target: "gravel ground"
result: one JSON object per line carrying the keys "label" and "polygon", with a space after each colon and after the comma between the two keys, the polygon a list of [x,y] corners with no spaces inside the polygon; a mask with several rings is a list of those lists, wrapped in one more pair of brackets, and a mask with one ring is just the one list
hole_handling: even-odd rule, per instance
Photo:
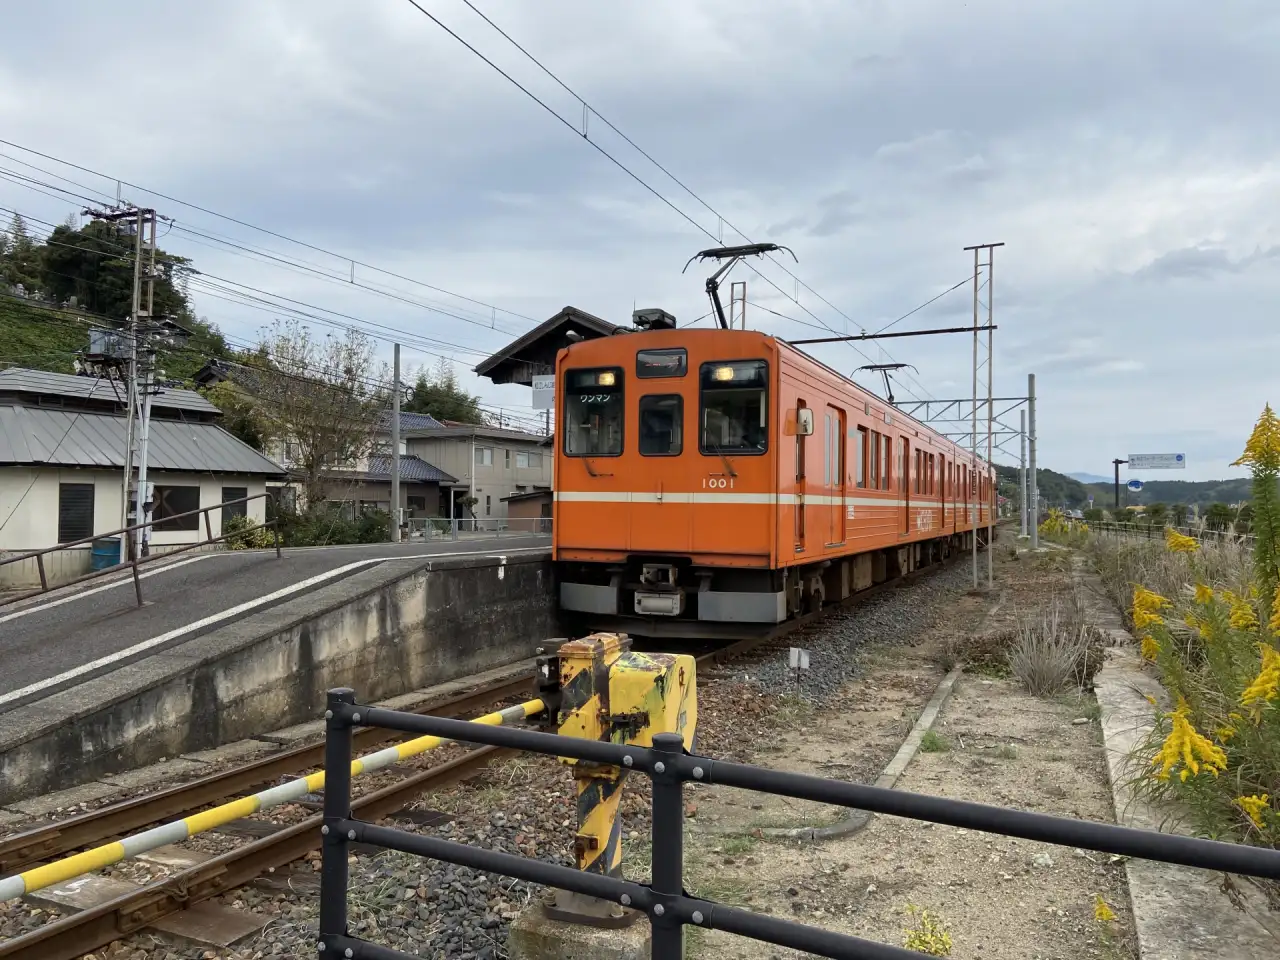
{"label": "gravel ground", "polygon": [[[803,735],[805,719],[831,704],[866,710],[849,704],[848,682],[875,666],[880,649],[915,645],[944,616],[951,618],[970,583],[968,566],[961,563],[827,617],[772,647],[715,669],[699,684],[700,752],[740,760],[755,755],[754,744],[783,730]],[[352,855],[349,906],[353,932],[374,942],[428,958],[471,960],[504,958],[508,924],[541,890],[522,882],[392,852],[357,852]],[[402,818],[386,821],[397,828],[570,865],[575,825],[572,779],[566,767],[549,758],[522,757],[494,766],[455,788],[425,796]],[[91,955],[96,960],[256,960],[314,956],[319,862],[317,855],[220,899],[221,904],[267,918],[265,930],[231,949],[211,950],[172,943],[148,931]],[[918,657],[913,669],[901,678],[893,712],[879,716],[883,744],[864,749],[864,769],[847,768],[826,774],[858,779],[876,775],[931,691],[940,669]],[[630,777],[623,803],[624,871],[632,879],[648,880],[648,779]],[[50,912],[23,903],[0,906],[0,937],[10,937],[49,921]],[[812,664],[798,694],[787,667],[787,647],[809,649]],[[164,875],[164,868],[136,863],[116,868],[115,875],[139,881]],[[191,844],[209,853],[222,852],[241,841],[213,833]],[[300,807],[271,812],[273,822],[291,822],[312,812]],[[690,788],[689,816],[707,818],[700,791]]]}

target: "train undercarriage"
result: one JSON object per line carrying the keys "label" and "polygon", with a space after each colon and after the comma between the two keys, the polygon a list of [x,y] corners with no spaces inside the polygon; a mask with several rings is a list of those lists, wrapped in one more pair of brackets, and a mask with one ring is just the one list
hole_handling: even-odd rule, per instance
{"label": "train undercarriage", "polygon": [[[569,623],[584,630],[614,630],[645,638],[736,639],[768,633],[792,620],[853,598],[862,592],[944,561],[972,549],[972,533],[965,532],[776,570],[697,566],[689,557],[636,554],[619,563],[587,563],[567,560],[557,564],[558,590],[561,614]],[[986,547],[987,529],[977,530],[979,547]]]}

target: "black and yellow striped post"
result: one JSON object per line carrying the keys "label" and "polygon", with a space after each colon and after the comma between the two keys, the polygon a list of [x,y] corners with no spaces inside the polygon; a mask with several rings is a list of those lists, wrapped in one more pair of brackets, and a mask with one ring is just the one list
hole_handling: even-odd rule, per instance
{"label": "black and yellow striped post", "polygon": [[[622,634],[598,633],[564,644],[558,649],[560,711],[557,718],[560,735],[649,747],[655,733],[679,733],[685,737],[685,747],[690,746],[696,721],[696,691],[693,657],[685,655],[632,653],[630,639]],[[625,769],[563,758],[575,771],[578,828],[575,840],[575,859],[580,870],[616,877],[622,877],[621,823],[619,813]],[[610,926],[631,922],[639,915],[607,902],[559,890],[547,905],[549,916],[573,922]]]}

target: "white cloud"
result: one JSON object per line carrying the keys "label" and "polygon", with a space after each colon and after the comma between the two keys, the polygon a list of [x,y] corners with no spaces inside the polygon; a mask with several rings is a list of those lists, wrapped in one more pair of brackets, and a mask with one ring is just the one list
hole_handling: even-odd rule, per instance
{"label": "white cloud", "polygon": [[[1111,458],[1156,437],[1186,437],[1190,476],[1222,476],[1273,384],[1280,334],[1271,307],[1280,292],[1280,163],[1270,92],[1280,87],[1280,7],[1261,0],[1210,6],[1177,0],[1160,9],[1077,0],[943,2],[714,0],[616,4],[487,0],[484,10],[747,235],[793,245],[801,263],[788,266],[850,319],[802,288],[799,306],[743,268],[752,301],[809,324],[875,330],[964,277],[972,265],[962,246],[999,239],[995,289],[997,394],[1019,393],[1029,371],[1039,373],[1041,461],[1056,468],[1104,473]],[[707,312],[701,270],[678,271],[708,239],[401,0],[356,5],[331,0],[115,5],[68,0],[54,13],[37,4],[6,12],[6,28],[25,39],[0,53],[0,128],[6,137],[538,319],[568,303],[620,321],[634,303],[665,306],[686,322]],[[164,241],[210,272],[479,352],[497,350],[524,321],[487,310],[383,276],[377,283],[475,320],[476,324],[186,242],[177,231]],[[429,8],[576,125],[583,107],[455,0]],[[970,357],[964,336],[888,342],[887,353],[920,369],[898,392],[967,393]],[[736,239],[726,226],[593,116],[590,133],[713,235]],[[162,201],[157,206],[190,224],[346,271],[349,265]],[[199,309],[239,337],[249,337],[271,315],[203,297]],[[897,329],[967,323],[973,302],[962,288]],[[58,222],[74,207],[0,181],[0,201]],[[126,36],[147,55],[141,101],[128,57],[85,55],[106,37]],[[785,337],[819,332],[750,307],[752,321]],[[846,373],[866,360],[838,343],[814,351]],[[528,393],[481,383],[485,397],[520,406]],[[777,266],[758,265],[787,295],[798,288]],[[115,182],[60,170],[114,197]]]}

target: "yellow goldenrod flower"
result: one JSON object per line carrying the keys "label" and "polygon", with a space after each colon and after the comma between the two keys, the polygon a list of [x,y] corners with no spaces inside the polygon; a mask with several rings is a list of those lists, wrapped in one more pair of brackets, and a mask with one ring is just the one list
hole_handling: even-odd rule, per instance
{"label": "yellow goldenrod flower", "polygon": [[1166,545],[1171,552],[1180,553],[1193,553],[1197,551],[1199,545],[1195,538],[1181,534],[1171,527],[1166,529]]}
{"label": "yellow goldenrod flower", "polygon": [[1264,827],[1263,814],[1269,811],[1269,794],[1256,795],[1237,797],[1236,802],[1244,811],[1255,825],[1260,829]]}
{"label": "yellow goldenrod flower", "polygon": [[1156,660],[1161,648],[1156,640],[1150,634],[1143,636],[1140,647],[1141,655],[1146,659],[1153,662]]}
{"label": "yellow goldenrod flower", "polygon": [[1280,463],[1280,421],[1268,403],[1259,418],[1240,458],[1234,461],[1233,465],[1254,465],[1268,467],[1274,467]]}
{"label": "yellow goldenrod flower", "polygon": [[1100,894],[1096,894],[1094,915],[1096,920],[1101,923],[1109,923],[1116,920],[1116,915]]}
{"label": "yellow goldenrod flower", "polygon": [[1269,626],[1271,630],[1276,636],[1280,636],[1280,586],[1278,584],[1272,604],[1272,616],[1269,622]]}
{"label": "yellow goldenrod flower", "polygon": [[1138,584],[1134,589],[1133,606],[1137,609],[1155,611],[1171,605],[1168,599]]}
{"label": "yellow goldenrod flower", "polygon": [[1259,673],[1242,695],[1241,700],[1242,705],[1253,708],[1255,721],[1259,720],[1262,707],[1266,702],[1276,699],[1280,692],[1280,652],[1268,644],[1258,644],[1261,651],[1261,664]]}
{"label": "yellow goldenrod flower", "polygon": [[1226,744],[1237,732],[1235,728],[1231,726],[1221,726],[1216,729],[1215,734],[1220,743]]}
{"label": "yellow goldenrod flower", "polygon": [[1196,583],[1195,588],[1195,602],[1202,604],[1207,604],[1213,601],[1214,595],[1213,590],[1205,584],[1200,583]]}
{"label": "yellow goldenrod flower", "polygon": [[1145,698],[1150,705],[1157,706],[1157,700],[1152,696],[1148,694],[1144,694],[1144,700]]}
{"label": "yellow goldenrod flower", "polygon": [[1156,777],[1162,780],[1168,779],[1170,773],[1181,761],[1180,779],[1185,782],[1189,776],[1199,775],[1202,765],[1215,776],[1227,767],[1227,758],[1222,749],[1196,731],[1189,718],[1190,707],[1185,701],[1180,699],[1177,710],[1164,716],[1172,721],[1171,730],[1160,750],[1152,760],[1152,764],[1162,767]]}
{"label": "yellow goldenrod flower", "polygon": [[1242,599],[1232,604],[1229,619],[1230,628],[1241,630],[1255,630],[1259,625],[1258,618],[1252,606],[1248,601]]}

